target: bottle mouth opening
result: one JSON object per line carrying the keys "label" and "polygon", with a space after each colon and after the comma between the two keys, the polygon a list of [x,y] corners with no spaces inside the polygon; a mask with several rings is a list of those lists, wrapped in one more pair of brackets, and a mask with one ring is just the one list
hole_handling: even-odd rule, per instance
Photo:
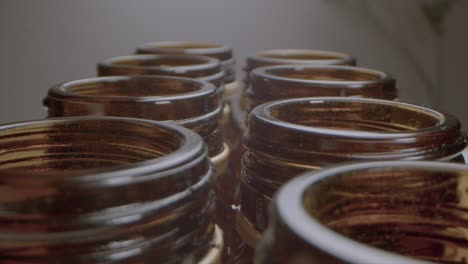
{"label": "bottle mouth opening", "polygon": [[467,196],[465,190],[468,177],[468,168],[462,165],[437,162],[393,161],[391,162],[371,162],[334,167],[313,174],[307,173],[285,185],[277,196],[275,206],[280,218],[293,233],[306,243],[348,263],[397,263],[422,263],[414,259],[402,255],[418,259],[445,263],[457,260],[457,254],[451,254],[463,249],[466,231],[463,222]]}
{"label": "bottle mouth opening", "polygon": [[51,88],[43,102],[48,109],[49,117],[76,116],[114,116],[149,119],[182,125],[200,134],[207,142],[210,155],[217,153],[222,149],[221,133],[219,129],[219,120],[222,111],[221,98],[223,90],[207,82],[180,77],[149,75],[132,75],[130,76],[113,76],[93,78],[73,81],[61,84]]}
{"label": "bottle mouth opening", "polygon": [[223,45],[215,44],[187,42],[181,42],[177,43],[166,43],[154,44],[153,46],[158,48],[161,49],[208,49],[219,48],[223,47]]}
{"label": "bottle mouth opening", "polygon": [[178,54],[182,53],[187,54],[196,54],[203,55],[216,58],[220,60],[224,61],[232,59],[232,48],[228,47],[229,46],[213,43],[194,42],[182,41],[166,41],[164,42],[156,42],[146,43],[138,47],[136,53],[139,54],[158,54],[162,53],[171,54],[169,53]]}
{"label": "bottle mouth opening", "polygon": [[347,54],[336,52],[325,51],[315,50],[291,50],[285,49],[287,50],[270,50],[259,52],[257,56],[259,57],[276,59],[281,60],[309,60],[313,61],[322,60],[336,60],[340,59],[342,60],[351,58]]}
{"label": "bottle mouth opening", "polygon": [[149,55],[134,55],[122,56],[110,58],[99,64],[101,65],[111,67],[145,68],[154,69],[164,69],[168,70],[172,69],[177,70],[182,70],[185,68],[194,68],[198,67],[203,68],[212,68],[220,70],[220,63],[217,59],[209,57],[197,55],[171,54],[152,55],[148,54]]}
{"label": "bottle mouth opening", "polygon": [[[199,143],[190,139],[199,137],[187,130],[146,120],[127,118],[99,117],[60,118],[14,124],[0,127],[0,147],[3,151],[0,157],[0,178],[6,177],[11,174],[21,177],[30,178],[37,182],[54,179],[54,175],[59,177],[63,180],[72,180],[73,177],[95,179],[106,179],[113,174],[112,178],[117,179],[126,172],[130,174],[143,174],[168,169],[162,167],[161,161],[170,161],[163,166],[175,166],[181,163],[177,156],[191,148],[202,148],[201,138]],[[182,155],[188,159],[194,155],[193,151]],[[124,182],[132,180],[127,178]]]}
{"label": "bottle mouth opening", "polygon": [[359,135],[368,136],[372,133],[378,135],[378,133],[408,133],[433,128],[442,124],[446,119],[442,114],[430,109],[414,105],[390,101],[362,98],[316,97],[318,98],[308,98],[277,101],[266,105],[255,112],[275,122],[294,125],[293,129],[311,130],[334,133],[344,133],[349,132],[349,135]]}
{"label": "bottle mouth opening", "polygon": [[133,76],[124,76],[100,77],[67,82],[59,85],[51,89],[50,93],[58,95],[66,96],[100,99],[113,98],[117,100],[122,99],[136,100],[143,99],[162,99],[167,100],[171,98],[198,96],[213,94],[215,93],[216,88],[210,84],[200,81],[180,77],[158,76],[147,76],[135,75]]}
{"label": "bottle mouth opening", "polygon": [[246,70],[249,71],[258,67],[272,65],[296,64],[341,65],[355,65],[355,59],[351,56],[347,54],[338,52],[317,50],[297,49],[280,49],[278,50],[268,50],[259,52],[248,56],[247,61],[247,66]]}
{"label": "bottle mouth opening", "polygon": [[[110,117],[80,117],[41,120],[2,126],[0,128],[0,178],[2,191],[1,200],[2,208],[0,234],[0,244],[12,248],[2,256],[7,260],[21,257],[33,260],[41,259],[47,261],[67,259],[71,256],[85,259],[108,260],[110,256],[125,260],[143,256],[164,258],[185,248],[184,253],[203,250],[212,238],[214,199],[211,193],[213,174],[202,139],[190,130],[174,125],[168,125],[148,120]],[[180,224],[190,216],[190,223]],[[166,250],[157,252],[162,247]]]}
{"label": "bottle mouth opening", "polygon": [[371,160],[452,160],[462,153],[467,144],[467,137],[460,123],[455,117],[420,106],[393,101],[364,98],[338,97],[309,97],[275,101],[258,106],[250,113],[248,127],[245,135],[244,144],[249,151],[262,153],[309,166],[320,167],[350,161]]}
{"label": "bottle mouth opening", "polygon": [[309,65],[305,66],[301,65],[282,65],[280,66],[271,66],[257,69],[252,72],[253,77],[277,80],[283,80],[293,82],[299,82],[312,83],[326,85],[334,85],[359,84],[372,83],[391,80],[391,77],[387,74],[374,70],[356,67],[346,66],[331,66],[327,65],[319,66],[313,66]]}

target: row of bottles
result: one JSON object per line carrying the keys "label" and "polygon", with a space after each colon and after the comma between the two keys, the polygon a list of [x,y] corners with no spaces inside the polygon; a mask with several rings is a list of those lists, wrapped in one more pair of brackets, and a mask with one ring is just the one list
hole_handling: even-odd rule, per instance
{"label": "row of bottles", "polygon": [[[463,210],[464,177],[468,169],[463,165],[466,161],[462,154],[467,144],[466,135],[456,117],[428,108],[397,101],[398,91],[395,79],[386,73],[356,66],[356,59],[344,53],[309,50],[273,50],[258,52],[247,57],[244,80],[236,82],[233,50],[225,45],[183,42],[154,42],[137,47],[134,55],[112,57],[97,64],[97,77],[62,83],[50,88],[43,102],[49,119],[1,126],[0,131],[0,187],[7,195],[0,196],[0,203],[6,210],[0,217],[6,224],[0,235],[0,258],[10,263],[49,263],[75,259],[77,263],[293,263],[381,263],[375,259],[382,259],[412,262],[408,259],[349,241],[346,237],[383,249],[428,260],[450,262],[456,259],[429,252],[436,249],[427,245],[428,238],[399,232],[416,232],[415,223],[425,216],[421,205],[449,207],[449,203],[461,203],[457,210]],[[444,252],[457,249],[450,243],[457,235],[444,235]],[[431,224],[422,220],[424,230],[430,233]],[[427,213],[443,217],[442,209]],[[355,165],[334,166],[349,162],[366,162]],[[455,223],[444,223],[444,227],[459,228]],[[389,209],[396,206],[393,217],[388,217]],[[377,221],[379,217],[390,221],[384,224]],[[441,228],[437,233],[452,232]],[[428,249],[416,251],[418,245]],[[447,176],[437,176],[446,170]],[[381,253],[383,258],[371,258]]]}
{"label": "row of bottles", "polygon": [[297,263],[317,263],[390,264],[467,263],[467,252],[466,222],[468,203],[468,193],[466,189],[468,180],[468,166],[456,163],[427,161],[382,161],[351,164],[330,168],[317,172],[306,173],[285,184],[275,197],[270,215],[270,224],[258,245],[255,260],[257,264]]}

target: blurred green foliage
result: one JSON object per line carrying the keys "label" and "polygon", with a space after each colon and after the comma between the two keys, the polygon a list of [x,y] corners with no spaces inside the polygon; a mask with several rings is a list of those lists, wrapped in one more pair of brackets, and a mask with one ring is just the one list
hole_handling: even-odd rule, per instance
{"label": "blurred green foliage", "polygon": [[449,11],[451,6],[457,1],[453,0],[431,0],[429,1],[425,1],[421,3],[421,9],[425,18],[426,18],[429,25],[434,34],[441,37],[444,33],[444,22],[447,15]]}

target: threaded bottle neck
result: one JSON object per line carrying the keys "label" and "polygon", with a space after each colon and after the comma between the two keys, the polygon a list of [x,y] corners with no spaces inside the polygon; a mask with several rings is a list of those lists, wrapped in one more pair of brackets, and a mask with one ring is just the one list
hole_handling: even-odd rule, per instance
{"label": "threaded bottle neck", "polygon": [[49,91],[44,101],[44,105],[48,107],[49,117],[84,116],[97,115],[141,118],[175,123],[189,128],[200,134],[205,140],[209,147],[210,156],[221,152],[223,148],[222,135],[222,130],[219,123],[222,113],[221,102],[221,91],[209,83],[186,78],[165,76],[113,76],[87,79],[63,83],[53,87]]}
{"label": "threaded bottle neck", "polygon": [[89,263],[105,261],[182,260],[187,257],[203,255],[209,250],[214,230],[212,185],[213,174],[202,140],[198,135],[184,128],[138,119],[103,117],[88,117],[84,118],[63,118],[16,124],[0,127],[0,148],[5,152],[0,158],[0,171],[1,187],[9,194],[2,198],[2,227],[0,231],[0,248],[7,247],[12,250],[1,251],[2,259],[7,260],[21,256],[27,263],[41,261],[62,261],[75,257]]}
{"label": "threaded bottle neck", "polygon": [[273,202],[270,227],[259,247],[259,263],[282,263],[300,257],[306,262],[315,260],[351,263],[426,263],[415,259],[440,263],[453,263],[463,259],[463,254],[450,254],[454,252],[462,252],[465,247],[464,228],[463,224],[466,195],[461,189],[465,189],[468,172],[466,166],[451,163],[412,161],[392,161],[388,162],[373,162],[354,164],[325,169],[317,173],[307,173],[286,184],[278,194]]}

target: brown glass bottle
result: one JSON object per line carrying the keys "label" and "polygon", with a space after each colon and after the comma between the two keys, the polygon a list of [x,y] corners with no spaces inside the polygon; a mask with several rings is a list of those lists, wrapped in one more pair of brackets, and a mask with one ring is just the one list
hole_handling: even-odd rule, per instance
{"label": "brown glass bottle", "polygon": [[220,61],[214,58],[203,56],[176,54],[164,54],[162,55],[136,55],[122,56],[110,58],[99,63],[97,67],[99,77],[100,76],[137,75],[153,75],[176,76],[181,77],[194,78],[212,83],[217,87],[222,88],[224,83],[224,74],[221,69]]}
{"label": "brown glass bottle", "polygon": [[80,117],[41,120],[0,126],[0,204],[2,209],[0,231],[0,258],[2,263],[87,263],[219,263],[222,238],[214,223],[214,195],[212,191],[214,177],[203,141],[198,135],[185,128],[141,119],[106,117]]}
{"label": "brown glass bottle", "polygon": [[314,263],[387,264],[400,263],[405,264],[428,263],[468,263],[466,228],[468,201],[467,185],[468,181],[468,166],[450,163],[419,161],[387,161],[379,162],[358,163],[330,168],[314,173],[307,173],[285,184],[277,194],[273,202],[270,217],[271,221],[257,249],[256,264],[293,263]]}
{"label": "brown glass bottle", "polygon": [[272,196],[286,181],[307,170],[315,170],[335,164],[352,161],[391,160],[451,160],[457,158],[466,146],[466,136],[458,120],[451,115],[443,114],[427,108],[399,102],[362,98],[330,97],[314,98],[306,98],[282,100],[261,105],[254,109],[250,116],[244,143],[247,151],[242,160],[241,195],[241,212],[237,217],[239,233],[250,246],[254,247],[259,235],[267,225],[267,208]]}
{"label": "brown glass bottle", "polygon": [[[86,79],[63,83],[51,88],[43,103],[48,109],[49,117],[76,116],[115,116],[141,118],[162,121],[186,127],[201,135],[208,147],[209,155],[214,165],[217,178],[215,189],[217,194],[217,209],[219,217],[217,221],[223,230],[227,230],[228,226],[233,226],[232,221],[234,212],[231,208],[230,198],[233,190],[226,187],[231,180],[227,172],[229,149],[223,142],[222,128],[219,121],[222,115],[221,96],[221,91],[209,83],[186,78],[166,76],[135,75],[131,76],[117,76]],[[226,219],[224,212],[231,210],[231,217]]]}
{"label": "brown glass bottle", "polygon": [[163,42],[156,42],[146,43],[140,46],[136,50],[136,54],[184,54],[201,55],[215,58],[221,61],[222,68],[225,74],[225,83],[230,83],[235,82],[235,61],[233,57],[233,49],[229,46],[212,43],[190,42],[184,41],[167,41]]}
{"label": "brown glass bottle", "polygon": [[334,65],[281,65],[256,68],[251,75],[251,83],[246,92],[247,100],[246,109],[248,113],[257,106],[263,103],[277,100],[290,98],[311,97],[336,96],[345,97],[362,97],[392,100],[396,99],[398,92],[395,79],[388,74],[375,70],[357,67]]}

